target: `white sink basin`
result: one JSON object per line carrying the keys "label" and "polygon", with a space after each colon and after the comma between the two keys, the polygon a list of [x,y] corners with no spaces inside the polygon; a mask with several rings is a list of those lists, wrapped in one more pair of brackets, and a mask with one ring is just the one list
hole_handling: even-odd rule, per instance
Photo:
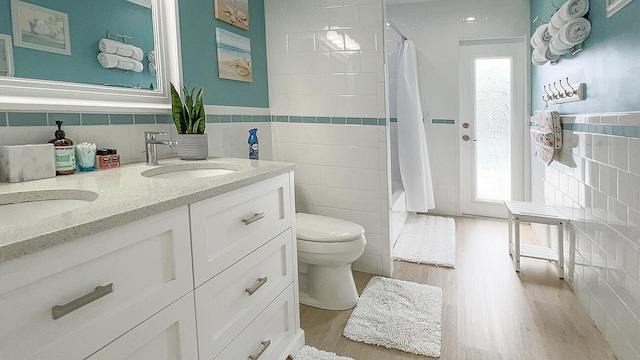
{"label": "white sink basin", "polygon": [[0,226],[27,224],[31,223],[34,219],[38,219],[47,217],[66,212],[86,205],[98,198],[98,194],[90,191],[76,190],[43,190],[41,191],[34,191],[0,194]]}
{"label": "white sink basin", "polygon": [[198,164],[183,164],[163,166],[144,171],[140,175],[147,177],[157,179],[179,179],[200,178],[218,176],[235,172],[240,168],[234,164],[220,163],[200,163]]}

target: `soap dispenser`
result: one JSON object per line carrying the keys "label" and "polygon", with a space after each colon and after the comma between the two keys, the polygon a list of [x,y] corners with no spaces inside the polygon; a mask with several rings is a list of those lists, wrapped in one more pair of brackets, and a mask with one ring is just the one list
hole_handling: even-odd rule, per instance
{"label": "soap dispenser", "polygon": [[76,167],[74,145],[73,141],[65,137],[65,133],[61,128],[63,121],[56,121],[58,128],[55,132],[55,137],[48,142],[54,144],[56,175],[66,175],[75,173]]}

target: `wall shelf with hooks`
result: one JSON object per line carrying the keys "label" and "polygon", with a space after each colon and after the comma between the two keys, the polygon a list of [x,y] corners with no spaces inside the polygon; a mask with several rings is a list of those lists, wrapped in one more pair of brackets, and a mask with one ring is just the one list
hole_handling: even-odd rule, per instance
{"label": "wall shelf with hooks", "polygon": [[546,95],[542,96],[543,101],[548,104],[559,104],[584,100],[586,96],[585,92],[586,88],[586,84],[584,83],[570,84],[567,77],[564,85],[562,80],[545,85],[543,88]]}

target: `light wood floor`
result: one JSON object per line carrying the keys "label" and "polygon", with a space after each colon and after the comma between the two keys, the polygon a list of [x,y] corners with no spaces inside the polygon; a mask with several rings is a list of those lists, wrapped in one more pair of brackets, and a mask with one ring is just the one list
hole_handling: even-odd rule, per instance
{"label": "light wood floor", "polygon": [[[456,270],[396,261],[394,265],[394,278],[441,287],[444,295],[442,351],[441,359],[450,360],[573,360],[602,360],[615,359],[612,350],[568,285],[557,277],[555,265],[547,261],[522,258],[520,274],[515,273],[507,248],[508,235],[506,222],[466,218],[456,218],[457,249]],[[425,357],[351,341],[341,335],[351,311],[327,311],[301,305],[301,322],[306,334],[306,343],[317,348],[361,360],[429,359]],[[360,293],[372,275],[355,272],[356,284]],[[523,227],[522,242],[537,242],[532,230]]]}

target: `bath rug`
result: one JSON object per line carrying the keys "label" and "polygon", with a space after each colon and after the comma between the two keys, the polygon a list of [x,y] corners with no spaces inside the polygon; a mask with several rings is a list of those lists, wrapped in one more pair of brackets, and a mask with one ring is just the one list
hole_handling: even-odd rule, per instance
{"label": "bath rug", "polygon": [[455,267],[456,248],[455,229],[455,220],[451,218],[423,215],[410,214],[392,250],[394,260],[400,260],[422,264],[430,264],[438,266]]}
{"label": "bath rug", "polygon": [[373,277],[362,292],[356,307],[352,313],[343,332],[344,336],[351,340],[400,350],[411,353],[433,357],[439,357],[441,352],[442,298],[442,289],[436,287],[398,280],[380,277]]}
{"label": "bath rug", "polygon": [[339,356],[334,353],[323,351],[310,346],[305,345],[294,355],[293,359],[296,360],[355,360],[351,358]]}

